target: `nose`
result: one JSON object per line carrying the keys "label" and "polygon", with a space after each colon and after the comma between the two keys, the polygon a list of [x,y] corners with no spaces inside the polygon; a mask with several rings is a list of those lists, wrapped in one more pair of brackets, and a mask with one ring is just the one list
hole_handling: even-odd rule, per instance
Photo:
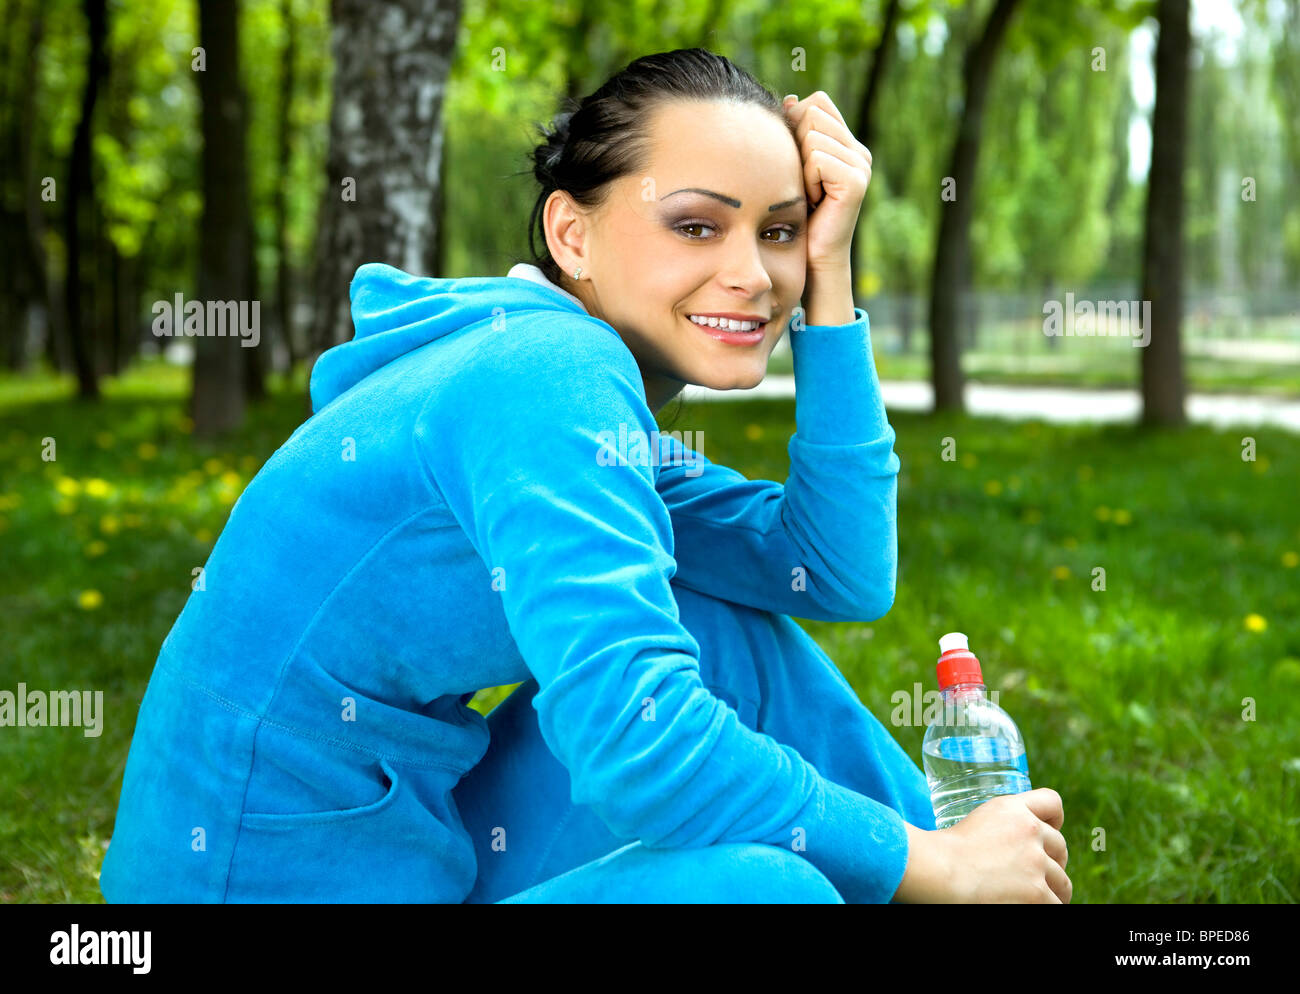
{"label": "nose", "polygon": [[748,242],[740,242],[734,253],[727,258],[727,266],[720,275],[722,282],[741,296],[754,301],[772,289],[773,283],[763,263],[758,245]]}

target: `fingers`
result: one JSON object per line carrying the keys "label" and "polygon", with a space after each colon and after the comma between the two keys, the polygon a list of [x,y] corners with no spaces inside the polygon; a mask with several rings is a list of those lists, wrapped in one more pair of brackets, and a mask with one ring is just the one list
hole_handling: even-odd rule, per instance
{"label": "fingers", "polygon": [[1068,851],[1065,839],[1061,832],[1044,825],[1043,832],[1043,840],[1044,848],[1048,855],[1064,870],[1068,861]]}
{"label": "fingers", "polygon": [[1069,904],[1072,896],[1072,884],[1063,869],[1053,860],[1048,860],[1046,867],[1046,881],[1056,899],[1049,903],[1056,903]]}
{"label": "fingers", "polygon": [[806,141],[803,165],[803,176],[810,208],[817,206],[830,187],[834,186],[860,198],[864,194],[871,180],[871,168],[842,144],[830,136],[819,132],[811,132]]}
{"label": "fingers", "polygon": [[795,123],[798,125],[810,107],[817,107],[831,116],[842,126],[847,130],[847,125],[838,109],[824,91],[818,90],[803,99],[790,104],[788,109],[792,112]]}
{"label": "fingers", "polygon": [[830,135],[871,164],[871,152],[855,138],[838,109],[824,91],[819,90],[803,100],[785,104],[786,111],[795,127],[796,138],[801,147],[808,132],[813,130]]}
{"label": "fingers", "polygon": [[1059,794],[1053,789],[1044,787],[1032,790],[1018,796],[1022,798],[1031,811],[1043,821],[1047,823],[1059,831],[1063,824],[1064,817],[1062,800]]}

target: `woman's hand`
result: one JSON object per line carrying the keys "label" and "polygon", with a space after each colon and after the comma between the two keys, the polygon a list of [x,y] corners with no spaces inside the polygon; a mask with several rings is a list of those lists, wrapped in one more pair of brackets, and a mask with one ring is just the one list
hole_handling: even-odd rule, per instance
{"label": "woman's hand", "polygon": [[787,116],[794,125],[803,166],[803,175],[810,212],[807,231],[808,267],[810,274],[847,272],[852,241],[863,198],[870,181],[872,156],[869,150],[854,138],[838,110],[824,91],[819,90],[802,100],[787,97],[784,105]]}
{"label": "woman's hand", "polygon": [[1069,904],[1073,886],[1064,872],[1068,856],[1065,839],[1059,830],[1064,820],[1061,796],[1050,788],[1040,788],[1023,793],[996,797],[980,805],[960,822],[948,829],[927,832],[908,825],[909,861],[895,898],[904,903],[1031,903]]}

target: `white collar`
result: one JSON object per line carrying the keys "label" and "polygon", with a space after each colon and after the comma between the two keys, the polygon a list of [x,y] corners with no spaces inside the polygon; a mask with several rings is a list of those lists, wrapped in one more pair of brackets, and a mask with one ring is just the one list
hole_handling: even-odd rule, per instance
{"label": "white collar", "polygon": [[507,273],[507,277],[525,279],[553,289],[570,299],[585,311],[585,306],[579,298],[549,280],[537,265],[522,262],[513,266]]}

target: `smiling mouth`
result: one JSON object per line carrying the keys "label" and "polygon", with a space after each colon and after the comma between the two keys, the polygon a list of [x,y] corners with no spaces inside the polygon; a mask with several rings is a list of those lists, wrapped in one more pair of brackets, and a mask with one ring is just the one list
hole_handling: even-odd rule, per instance
{"label": "smiling mouth", "polygon": [[731,345],[746,346],[752,346],[763,341],[771,321],[766,322],[751,331],[735,331],[698,324],[683,315],[683,320],[693,328],[717,340]]}

